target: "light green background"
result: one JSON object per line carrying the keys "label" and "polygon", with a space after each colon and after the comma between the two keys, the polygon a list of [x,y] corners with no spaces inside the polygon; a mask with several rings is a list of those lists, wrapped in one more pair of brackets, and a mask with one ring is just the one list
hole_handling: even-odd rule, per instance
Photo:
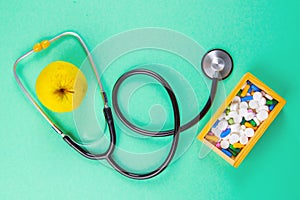
{"label": "light green background", "polygon": [[[34,1],[0,0],[0,7],[0,144],[0,199],[282,199],[300,199],[299,183],[300,175],[299,149],[300,135],[297,127],[299,123],[298,115],[299,83],[299,51],[300,39],[299,35],[300,5],[299,1],[224,1],[220,0],[210,1],[198,0],[188,1],[138,1],[85,1],[81,0],[65,1]],[[196,141],[182,158],[173,164],[160,176],[146,181],[137,181],[128,179],[101,164],[82,158],[66,145],[51,129],[33,108],[18,88],[12,74],[13,61],[41,38],[54,35],[65,30],[74,30],[82,34],[91,49],[99,43],[111,36],[120,32],[140,27],[164,27],[184,33],[199,42],[207,49],[218,47],[228,49],[234,58],[235,66],[232,77],[225,81],[226,91],[230,91],[244,73],[250,71],[281,95],[287,100],[287,104],[239,168],[234,169],[212,152],[203,160],[198,159],[200,144]]]}

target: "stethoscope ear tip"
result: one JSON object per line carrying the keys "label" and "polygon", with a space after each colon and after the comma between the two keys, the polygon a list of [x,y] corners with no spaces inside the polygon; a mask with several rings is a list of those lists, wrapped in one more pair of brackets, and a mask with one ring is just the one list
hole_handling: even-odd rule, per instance
{"label": "stethoscope ear tip", "polygon": [[212,49],[205,54],[202,59],[201,65],[203,72],[208,78],[213,79],[225,80],[232,72],[233,68],[233,62],[232,58],[228,52],[222,49]]}

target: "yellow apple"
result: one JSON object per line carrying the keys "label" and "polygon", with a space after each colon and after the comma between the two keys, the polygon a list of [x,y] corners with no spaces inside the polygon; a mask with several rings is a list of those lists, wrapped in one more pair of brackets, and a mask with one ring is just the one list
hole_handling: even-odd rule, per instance
{"label": "yellow apple", "polygon": [[51,63],[42,70],[37,79],[36,84],[36,93],[38,98],[43,105],[50,110],[56,112],[69,112],[79,107],[81,103],[85,96],[87,89],[87,82],[85,77],[83,73],[77,67],[70,63],[62,61],[56,61]]}

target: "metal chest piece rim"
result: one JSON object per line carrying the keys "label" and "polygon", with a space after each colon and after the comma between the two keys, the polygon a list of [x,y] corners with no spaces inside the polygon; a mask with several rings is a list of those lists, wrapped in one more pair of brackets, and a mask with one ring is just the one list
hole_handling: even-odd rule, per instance
{"label": "metal chest piece rim", "polygon": [[218,78],[216,79],[222,80],[226,79],[232,72],[233,68],[233,62],[232,58],[228,52],[222,49],[212,49],[205,54],[202,59],[201,65],[203,72],[208,78],[213,79]]}

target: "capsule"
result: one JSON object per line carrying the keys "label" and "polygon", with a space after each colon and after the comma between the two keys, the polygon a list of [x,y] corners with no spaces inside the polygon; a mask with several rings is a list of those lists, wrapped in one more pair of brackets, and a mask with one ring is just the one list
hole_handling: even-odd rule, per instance
{"label": "capsule", "polygon": [[219,141],[219,138],[217,136],[207,135],[206,134],[205,138],[210,141],[215,143]]}
{"label": "capsule", "polygon": [[223,138],[230,134],[231,130],[232,129],[228,128],[222,132],[220,136],[222,138]]}
{"label": "capsule", "polygon": [[253,125],[249,122],[245,122],[244,126],[245,124],[245,127],[250,128],[254,128],[254,126],[251,126]]}
{"label": "capsule", "polygon": [[256,123],[253,119],[249,121],[252,126],[255,127],[258,125]]}
{"label": "capsule", "polygon": [[[231,143],[229,148],[235,152],[238,153],[242,150],[239,148],[234,148],[234,147]],[[236,142],[236,144],[237,144],[237,143]]]}
{"label": "capsule", "polygon": [[250,87],[250,86],[248,83],[243,90],[240,95],[241,97],[245,97],[247,94]]}
{"label": "capsule", "polygon": [[254,92],[260,92],[261,91],[258,87],[253,84],[252,83],[251,88]]}
{"label": "capsule", "polygon": [[236,149],[240,149],[244,147],[244,145],[240,143],[237,143],[233,144],[233,147]]}
{"label": "capsule", "polygon": [[228,156],[231,157],[232,155],[233,154],[229,151],[225,149],[222,149],[220,150]]}
{"label": "capsule", "polygon": [[234,156],[237,156],[237,153],[231,149],[230,148],[226,149]]}
{"label": "capsule", "polygon": [[253,100],[253,96],[246,96],[240,99],[242,100],[240,101],[244,102]]}
{"label": "capsule", "polygon": [[271,105],[270,107],[269,105],[269,110],[272,111],[274,109],[275,105]]}

